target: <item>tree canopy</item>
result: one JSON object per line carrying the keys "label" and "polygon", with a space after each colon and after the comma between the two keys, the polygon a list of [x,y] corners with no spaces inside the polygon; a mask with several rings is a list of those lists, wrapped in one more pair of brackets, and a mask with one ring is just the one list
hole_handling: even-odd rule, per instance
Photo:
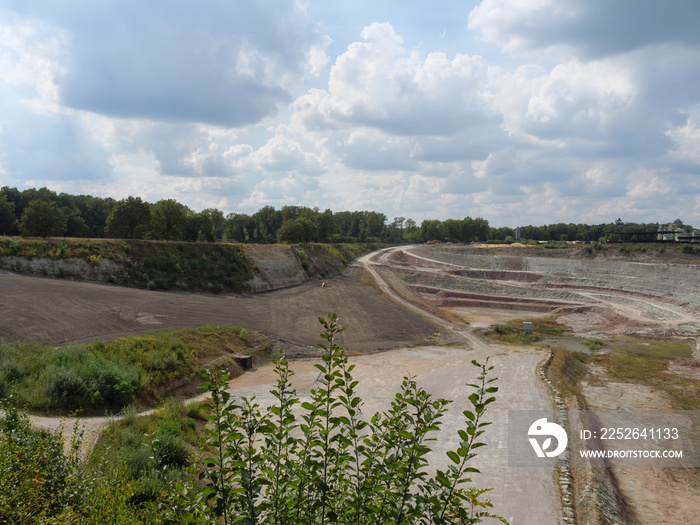
{"label": "tree canopy", "polygon": [[[694,229],[679,218],[667,225],[626,222],[621,219],[605,224],[558,223],[546,225],[492,228],[485,218],[473,217],[423,220],[420,224],[411,218],[400,216],[390,220],[385,214],[375,211],[334,211],[295,205],[278,208],[268,205],[251,214],[233,212],[226,215],[214,207],[197,212],[173,199],[165,199],[152,204],[132,195],[119,201],[114,199],[54,192],[46,188],[20,190],[5,186],[0,189],[0,234],[18,235],[25,211],[35,201],[56,204],[66,221],[61,235],[76,237],[146,238],[162,240],[195,241],[211,242],[223,239],[242,243],[351,242],[418,243],[432,240],[459,243],[492,240],[504,241],[508,238],[536,241],[600,241],[645,240],[639,233],[656,231],[665,226],[690,232]],[[54,215],[57,232],[63,221],[58,215]],[[32,235],[39,235],[30,227]]]}
{"label": "tree canopy", "polygon": [[39,237],[60,236],[64,235],[68,221],[66,216],[55,202],[49,202],[41,200],[33,200],[25,208],[21,219],[19,228],[23,236]]}
{"label": "tree canopy", "polygon": [[149,205],[142,201],[140,197],[133,197],[131,196],[116,203],[106,220],[105,234],[110,237],[132,239],[143,238],[150,226],[151,214]]}

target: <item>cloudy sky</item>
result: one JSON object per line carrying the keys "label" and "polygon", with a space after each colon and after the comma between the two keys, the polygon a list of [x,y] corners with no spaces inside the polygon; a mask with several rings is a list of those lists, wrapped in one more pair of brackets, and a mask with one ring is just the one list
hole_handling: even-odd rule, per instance
{"label": "cloudy sky", "polygon": [[561,222],[668,221],[678,218],[700,226],[700,2],[693,0],[446,0],[438,3],[412,0],[60,0],[0,0],[0,184],[121,198],[135,194],[150,202],[172,197],[198,211],[207,207],[249,214],[264,206],[302,205],[339,210],[372,210],[413,219],[483,217],[496,227]]}

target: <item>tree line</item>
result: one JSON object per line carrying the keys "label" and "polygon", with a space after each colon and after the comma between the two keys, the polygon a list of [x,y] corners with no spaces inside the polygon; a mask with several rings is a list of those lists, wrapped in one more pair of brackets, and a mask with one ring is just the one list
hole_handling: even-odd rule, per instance
{"label": "tree line", "polygon": [[[164,199],[152,204],[132,196],[120,200],[55,192],[46,188],[18,190],[4,185],[0,190],[0,234],[36,237],[60,236],[73,237],[145,239],[214,242],[221,239],[247,243],[351,242],[417,243],[431,241],[464,243],[489,240],[509,242],[518,239],[536,241],[600,241],[615,242],[634,239],[634,233],[659,231],[663,224],[624,222],[620,219],[608,224],[589,224],[559,223],[549,225],[493,228],[484,218],[471,218],[422,221],[420,225],[411,218],[396,217],[389,221],[384,213],[373,211],[335,211],[301,206],[285,206],[279,209],[267,205],[253,214],[233,213],[226,214],[211,207],[198,213],[173,199]],[[678,219],[669,226],[691,232],[693,228]]]}
{"label": "tree line", "polygon": [[83,195],[59,194],[47,188],[19,190],[5,186],[0,189],[0,234],[34,237],[62,236],[73,237],[145,239],[214,242],[218,240],[234,240],[242,243],[357,242],[377,242],[394,243],[439,240],[455,242],[485,241],[489,234],[489,224],[485,219],[467,217],[460,220],[426,220],[420,225],[410,218],[398,217],[389,222],[385,214],[374,211],[336,211],[300,206],[285,206],[278,210],[271,206],[265,206],[252,215],[241,213],[224,214],[220,209],[208,208],[198,213],[173,199],[165,199],[151,204],[133,195],[121,200]]}
{"label": "tree line", "polygon": [[536,226],[529,225],[516,228],[492,228],[489,235],[489,239],[512,242],[518,239],[538,241],[579,241],[602,242],[643,241],[653,240],[654,236],[643,234],[656,232],[667,227],[674,230],[682,230],[690,233],[695,229],[690,225],[684,224],[680,218],[668,224],[625,222],[618,218],[615,222],[590,225],[586,224],[564,223]]}

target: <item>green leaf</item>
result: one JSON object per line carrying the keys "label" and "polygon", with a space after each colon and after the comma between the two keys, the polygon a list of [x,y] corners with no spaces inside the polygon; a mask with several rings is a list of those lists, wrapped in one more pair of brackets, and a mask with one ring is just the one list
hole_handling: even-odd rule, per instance
{"label": "green leaf", "polygon": [[447,455],[455,464],[459,464],[461,461],[458,455],[458,454],[453,451],[449,450],[451,451],[447,451]]}

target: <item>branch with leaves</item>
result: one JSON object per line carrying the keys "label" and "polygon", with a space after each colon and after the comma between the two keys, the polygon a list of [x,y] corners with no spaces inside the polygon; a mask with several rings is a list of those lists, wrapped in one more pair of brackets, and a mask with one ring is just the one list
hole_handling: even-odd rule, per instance
{"label": "branch with leaves", "polygon": [[[468,464],[479,448],[485,446],[482,438],[488,423],[484,418],[488,406],[495,401],[496,379],[488,376],[494,367],[473,361],[480,373],[475,384],[468,384],[474,391],[468,398],[472,406],[463,412],[465,427],[459,430],[460,443],[457,449],[446,453],[452,463],[446,471],[438,470],[432,477],[428,473],[428,458],[450,401],[434,397],[418,385],[414,377],[406,377],[388,410],[365,420],[362,413],[363,403],[356,390],[358,383],[352,376],[353,368],[335,338],[343,331],[334,313],[321,319],[324,356],[319,364],[319,386],[311,390],[309,400],[302,402],[291,385],[292,372],[286,359],[277,354],[274,361],[278,379],[270,392],[275,402],[263,411],[254,398],[235,401],[227,391],[228,375],[214,372],[203,386],[212,394],[212,408],[201,477],[205,484],[203,491],[213,521],[247,524],[454,524],[477,523],[488,517],[505,522],[503,518],[489,513],[490,503],[479,498],[488,490],[471,487],[471,474],[480,472]],[[182,508],[171,507],[171,515],[187,515]],[[201,498],[195,500],[201,510]]]}

